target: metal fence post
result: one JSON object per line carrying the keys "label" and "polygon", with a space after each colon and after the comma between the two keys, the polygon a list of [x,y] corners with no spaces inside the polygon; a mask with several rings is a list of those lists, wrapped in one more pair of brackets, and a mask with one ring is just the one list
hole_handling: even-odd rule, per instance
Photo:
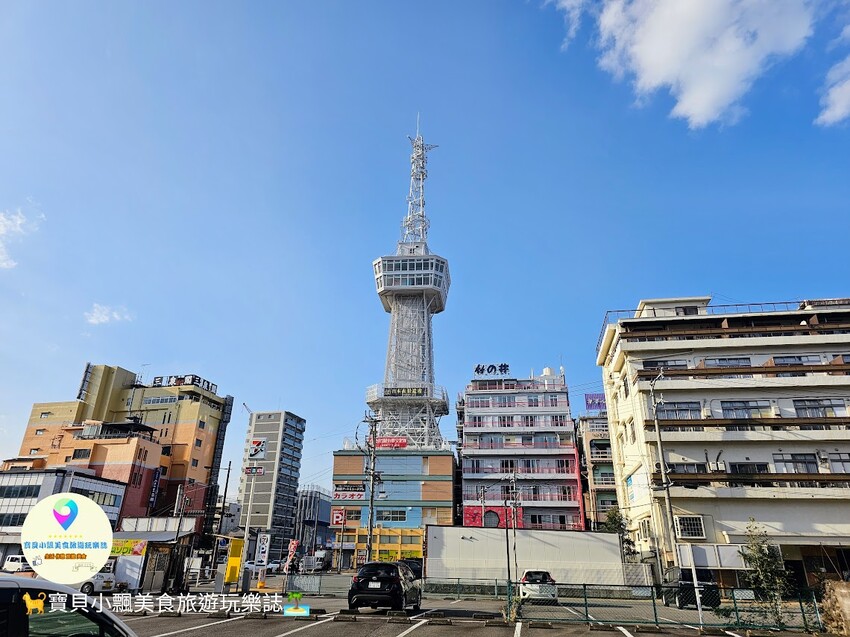
{"label": "metal fence post", "polygon": [[656,598],[654,592],[654,588],[650,594],[652,602],[653,613],[654,621],[655,625],[657,626],[659,622],[658,621],[657,607]]}
{"label": "metal fence post", "polygon": [[798,595],[798,600],[801,611],[802,618],[804,630],[805,632],[809,632],[808,623],[806,616],[806,611],[802,599],[802,595]]}
{"label": "metal fence post", "polygon": [[494,598],[498,599],[498,580],[496,579],[494,579]]}
{"label": "metal fence post", "polygon": [[456,599],[460,599],[460,578],[457,578],[456,583]]}
{"label": "metal fence post", "polygon": [[317,596],[321,594],[321,586],[323,578],[321,572],[318,576]]}
{"label": "metal fence post", "polygon": [[738,607],[737,602],[736,593],[736,589],[732,587],[732,595],[733,607],[735,615],[735,625],[738,626],[740,625],[740,616]]}
{"label": "metal fence post", "polygon": [[584,608],[585,616],[585,620],[590,624],[589,615],[589,608],[587,592],[587,583],[582,584],[583,590]]}

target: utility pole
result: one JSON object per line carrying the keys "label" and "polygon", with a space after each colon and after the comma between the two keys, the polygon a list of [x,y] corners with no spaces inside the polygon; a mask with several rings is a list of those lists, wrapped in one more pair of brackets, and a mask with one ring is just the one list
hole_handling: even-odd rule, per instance
{"label": "utility pole", "polygon": [[369,434],[366,442],[369,455],[369,504],[368,527],[366,558],[367,563],[372,561],[373,539],[375,512],[374,508],[376,476],[376,436],[378,419],[374,416],[367,414],[365,421],[369,426]]}
{"label": "utility pole", "polygon": [[673,560],[674,565],[678,565],[679,561],[677,551],[678,540],[670,494],[670,485],[665,458],[662,438],[657,411],[657,404],[654,390],[656,382],[664,379],[663,368],[659,373],[650,383],[650,396],[652,405],[654,425],[659,460],[659,464],[663,487],[666,513],[668,519],[670,533],[671,531]]}
{"label": "utility pole", "polygon": [[[231,461],[228,461],[225,486],[222,496],[222,502],[217,535],[222,536],[223,524],[225,516],[227,490],[229,485],[229,480],[231,469]],[[218,569],[218,560],[219,544],[220,538],[216,538],[215,541],[213,556],[213,562],[211,567],[212,571]]]}
{"label": "utility pole", "polygon": [[517,514],[518,500],[519,496],[516,483],[516,467],[511,476],[512,513],[513,533],[514,572],[517,578],[519,578],[519,573],[517,559]]}
{"label": "utility pole", "polygon": [[[251,484],[248,504],[248,508],[246,512],[246,520],[243,544],[243,550],[241,560],[241,565],[244,573],[245,564],[248,554],[248,550],[250,530],[250,519],[253,502],[255,476],[252,472],[249,476]],[[256,466],[256,462],[250,466]]]}

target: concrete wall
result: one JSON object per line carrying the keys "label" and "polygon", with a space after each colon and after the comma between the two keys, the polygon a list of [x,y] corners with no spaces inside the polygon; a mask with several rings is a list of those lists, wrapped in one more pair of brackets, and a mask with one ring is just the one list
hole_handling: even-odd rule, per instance
{"label": "concrete wall", "polygon": [[[557,582],[619,585],[648,583],[648,568],[641,564],[622,565],[618,537],[612,534],[582,532],[526,530],[518,529],[516,533],[516,562],[520,576],[525,569],[547,570]],[[428,579],[439,579],[504,580],[507,576],[507,561],[504,529],[428,526],[425,571]],[[509,539],[512,579],[518,579],[514,563],[514,531],[510,529]]]}

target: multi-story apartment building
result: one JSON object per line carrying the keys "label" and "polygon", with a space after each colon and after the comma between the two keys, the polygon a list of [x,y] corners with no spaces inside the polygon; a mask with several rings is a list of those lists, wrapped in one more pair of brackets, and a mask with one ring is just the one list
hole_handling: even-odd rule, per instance
{"label": "multi-story apartment building", "polygon": [[116,528],[124,497],[126,484],[122,482],[98,477],[92,470],[76,467],[36,470],[5,470],[0,473],[0,564],[7,555],[16,555],[21,553],[20,533],[26,516],[36,503],[50,495],[68,492],[81,494],[92,499],[102,507],[112,525]]}
{"label": "multi-story apartment building", "polygon": [[225,435],[232,408],[232,397],[217,396],[217,386],[195,375],[154,377],[152,383],[144,384],[136,374],[120,367],[87,364],[76,400],[34,404],[21,446],[20,457],[6,462],[7,466],[55,467],[60,466],[79,466],[92,468],[98,475],[128,483],[121,516],[170,515],[180,489],[185,499],[185,515],[204,518],[204,532],[211,532],[217,492],[216,484]]}
{"label": "multi-story apartment building", "polygon": [[[239,500],[241,506],[240,525],[244,528],[246,524],[258,531],[267,531],[271,536],[270,555],[277,558],[285,555],[289,540],[295,539],[295,509],[306,420],[288,411],[251,412],[243,458],[243,470],[240,481]],[[262,475],[248,475],[244,469],[253,466],[262,468]]]}
{"label": "multi-story apartment building", "polygon": [[333,534],[330,529],[331,506],[332,498],[331,492],[324,488],[314,485],[309,485],[298,490],[295,514],[295,528],[296,536],[303,551],[307,554],[311,554],[317,549],[322,549],[330,546],[333,541]]}
{"label": "multi-story apartment building", "polygon": [[584,494],[587,530],[597,530],[606,520],[609,512],[618,508],[612,452],[608,428],[607,415],[594,416],[585,415],[578,418],[578,434],[581,444],[582,469],[587,488]]}
{"label": "multi-story apartment building", "polygon": [[[372,546],[372,560],[389,561],[412,557],[423,557],[425,525],[453,525],[453,490],[455,467],[454,453],[447,441],[438,448],[410,448],[398,437],[378,437],[376,445],[376,478],[374,528]],[[334,452],[333,478],[334,486],[331,524],[336,530],[336,566],[348,569],[366,561],[369,517],[369,457],[353,441],[345,440],[343,449]]]}
{"label": "multi-story apartment building", "polygon": [[[567,530],[584,530],[584,516],[574,424],[571,418],[568,393],[563,370],[558,375],[546,367],[541,375],[523,379],[508,377],[509,366],[504,364],[476,367],[477,374],[457,402],[459,450],[462,472],[463,526],[513,526],[511,515],[515,515],[517,528]],[[488,367],[501,372],[500,377],[487,376]]]}
{"label": "multi-story apartment building", "polygon": [[745,543],[747,522],[752,516],[781,548],[786,565],[800,585],[813,584],[816,577],[837,575],[850,568],[850,513],[850,299],[725,306],[710,305],[710,297],[642,300],[636,310],[607,313],[598,345],[597,364],[602,367],[619,498],[641,557],[662,567],[689,559],[693,546],[696,562],[717,568],[723,582],[734,583],[739,544]]}

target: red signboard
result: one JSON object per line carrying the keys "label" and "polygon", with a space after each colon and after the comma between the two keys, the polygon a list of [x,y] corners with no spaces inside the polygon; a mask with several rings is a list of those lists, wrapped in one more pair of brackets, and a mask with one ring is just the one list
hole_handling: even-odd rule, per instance
{"label": "red signboard", "polygon": [[375,440],[375,448],[388,448],[392,449],[399,448],[407,448],[407,438],[404,436],[386,436],[384,437],[377,437]]}
{"label": "red signboard", "polygon": [[340,526],[344,525],[345,519],[346,514],[345,509],[339,508],[333,508],[331,514],[331,526]]}
{"label": "red signboard", "polygon": [[[506,516],[509,521],[509,528],[513,528],[513,523],[512,519],[514,514],[512,508],[486,506],[484,510],[484,516],[491,519],[497,528],[504,528]],[[479,505],[469,505],[463,507],[463,527],[480,527],[485,526],[482,516],[482,507]],[[524,528],[523,519],[522,520],[523,511],[522,507],[517,507],[516,512],[517,528]]]}

